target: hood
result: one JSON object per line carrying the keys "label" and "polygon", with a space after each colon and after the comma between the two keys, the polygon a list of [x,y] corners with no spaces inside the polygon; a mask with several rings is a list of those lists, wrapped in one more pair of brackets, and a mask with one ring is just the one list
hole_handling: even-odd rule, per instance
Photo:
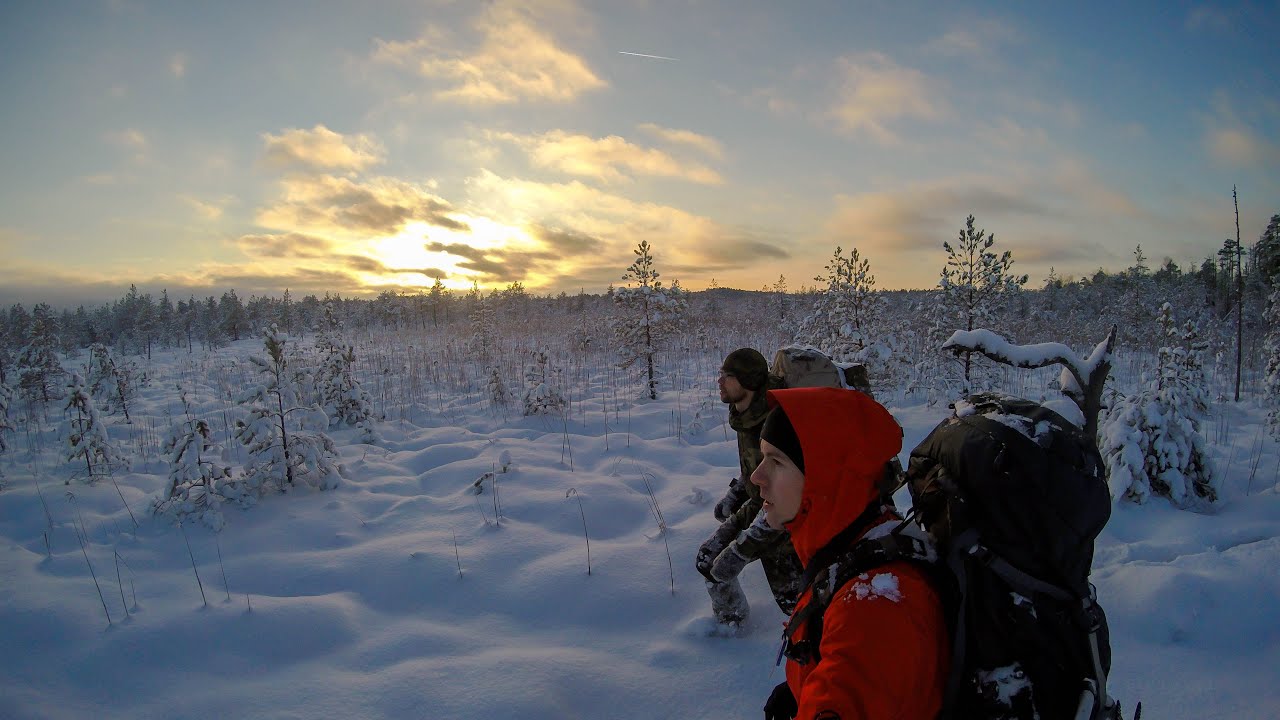
{"label": "hood", "polygon": [[786,526],[801,562],[807,564],[814,554],[854,521],[870,503],[878,499],[878,483],[884,476],[885,464],[902,449],[902,430],[890,413],[869,396],[859,391],[823,387],[776,390],[768,392],[769,407],[781,405],[798,435],[805,466],[805,481],[798,515]]}

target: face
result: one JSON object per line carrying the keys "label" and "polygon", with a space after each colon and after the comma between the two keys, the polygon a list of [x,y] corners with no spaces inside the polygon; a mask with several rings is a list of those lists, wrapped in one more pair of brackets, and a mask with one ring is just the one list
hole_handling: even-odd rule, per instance
{"label": "face", "polygon": [[721,371],[718,377],[717,381],[721,402],[728,404],[736,404],[741,402],[746,398],[749,391],[742,386],[735,375]]}
{"label": "face", "polygon": [[763,457],[759,465],[750,477],[750,481],[759,487],[767,522],[774,529],[783,529],[784,524],[794,519],[800,508],[805,476],[787,456],[767,441],[761,440],[761,448]]}

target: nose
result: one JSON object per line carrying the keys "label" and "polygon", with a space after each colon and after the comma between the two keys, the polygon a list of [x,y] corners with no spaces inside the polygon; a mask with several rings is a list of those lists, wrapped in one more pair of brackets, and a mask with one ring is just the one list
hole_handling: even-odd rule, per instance
{"label": "nose", "polygon": [[762,470],[763,464],[760,464],[753,472],[747,480],[758,487],[763,487],[766,481],[766,479]]}

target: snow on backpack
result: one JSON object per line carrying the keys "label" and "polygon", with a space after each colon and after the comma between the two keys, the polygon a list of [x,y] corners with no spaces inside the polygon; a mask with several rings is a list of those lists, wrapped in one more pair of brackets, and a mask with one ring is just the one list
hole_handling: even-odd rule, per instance
{"label": "snow on backpack", "polygon": [[[988,393],[956,403],[954,414],[935,427],[911,452],[906,478],[914,505],[906,519],[891,534],[861,541],[806,571],[807,582],[834,570],[834,589],[869,569],[900,559],[925,564],[948,610],[952,631],[952,664],[942,718],[1021,720],[1118,720],[1121,706],[1105,692],[1111,657],[1107,622],[1089,581],[1095,539],[1110,517],[1110,499],[1101,458],[1087,435],[1058,414],[1034,402]],[[809,618],[794,617],[791,623],[809,623],[808,637],[821,632],[822,606]],[[907,525],[914,521],[929,534],[935,548],[925,548]]]}
{"label": "snow on backpack", "polygon": [[839,387],[859,390],[870,395],[870,387],[865,366],[858,364],[838,364],[818,349],[811,347],[789,346],[778,350],[770,367],[770,374],[780,379],[786,388],[820,387]]}

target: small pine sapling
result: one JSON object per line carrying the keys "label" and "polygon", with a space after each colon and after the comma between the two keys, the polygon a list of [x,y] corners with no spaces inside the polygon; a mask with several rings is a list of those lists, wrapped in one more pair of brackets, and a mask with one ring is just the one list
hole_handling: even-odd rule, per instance
{"label": "small pine sapling", "polygon": [[1158,365],[1152,376],[1144,380],[1143,389],[1126,397],[1117,397],[1100,429],[1100,448],[1107,465],[1110,486],[1114,495],[1139,504],[1155,495],[1166,497],[1179,507],[1194,507],[1217,500],[1217,485],[1209,464],[1202,426],[1207,413],[1209,396],[1202,358],[1206,344],[1200,340],[1196,325],[1189,321],[1180,331],[1174,321],[1170,304],[1164,302],[1157,321],[1167,344],[1160,348]]}
{"label": "small pine sapling", "polygon": [[324,414],[317,406],[301,406],[297,400],[297,389],[287,373],[288,364],[285,353],[285,345],[276,326],[264,330],[265,357],[253,356],[249,359],[258,369],[261,383],[253,387],[240,398],[240,403],[250,409],[248,419],[236,421],[236,438],[247,447],[249,454],[244,473],[244,480],[251,490],[260,491],[270,482],[283,492],[296,487],[299,482],[324,490],[336,487],[339,480],[339,470],[336,464],[337,450],[331,438],[322,431],[306,429],[302,426],[307,415]]}
{"label": "small pine sapling", "polygon": [[152,505],[152,514],[172,516],[180,521],[187,516],[196,516],[213,531],[221,530],[225,522],[220,510],[221,503],[232,501],[244,505],[253,504],[255,497],[242,482],[233,478],[230,468],[215,461],[221,456],[221,448],[206,420],[190,419],[179,425],[165,442],[164,449],[169,458],[170,478],[164,495],[155,499]]}
{"label": "small pine sapling", "polygon": [[115,469],[127,469],[130,461],[118,451],[110,441],[103,421],[79,374],[73,372],[68,389],[66,411],[71,414],[70,431],[67,437],[68,448],[67,461],[83,460],[85,469],[84,481],[92,483],[103,477],[110,477]]}
{"label": "small pine sapling", "polygon": [[526,390],[523,400],[523,412],[524,416],[557,414],[563,411],[565,404],[564,398],[551,383],[551,376],[560,374],[558,368],[551,367],[548,363],[548,357],[545,351],[532,351],[532,363],[525,366],[525,375]]}

